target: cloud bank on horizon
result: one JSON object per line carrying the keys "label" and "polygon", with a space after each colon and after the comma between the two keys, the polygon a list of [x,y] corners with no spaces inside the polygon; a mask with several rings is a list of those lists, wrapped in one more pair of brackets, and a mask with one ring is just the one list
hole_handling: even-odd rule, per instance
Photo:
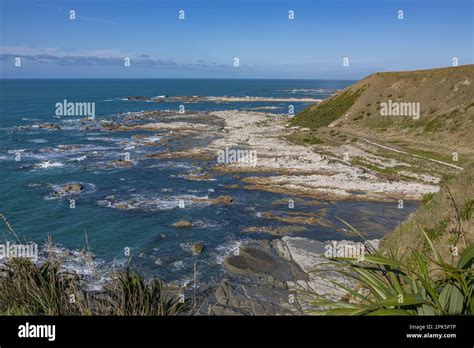
{"label": "cloud bank on horizon", "polygon": [[102,1],[82,0],[61,1],[1,0],[0,5],[1,26],[0,49],[0,78],[92,77],[101,78],[153,77],[240,78],[316,78],[357,79],[376,71],[407,70],[451,66],[455,60],[459,65],[474,63],[473,26],[473,4],[471,0],[401,0],[397,1],[363,0],[358,1],[344,0],[254,0],[224,1],[212,0],[135,0],[106,0]]}

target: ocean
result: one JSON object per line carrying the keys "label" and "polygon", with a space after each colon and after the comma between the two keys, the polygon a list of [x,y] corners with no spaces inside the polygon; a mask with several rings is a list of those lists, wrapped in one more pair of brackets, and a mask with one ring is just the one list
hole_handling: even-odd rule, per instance
{"label": "ocean", "polygon": [[[292,197],[283,194],[230,187],[239,180],[233,174],[221,174],[208,181],[187,180],[184,176],[210,164],[202,160],[180,159],[147,159],[146,154],[192,146],[177,137],[165,145],[159,141],[166,135],[159,132],[115,132],[103,130],[85,129],[80,116],[55,117],[56,104],[65,101],[95,103],[95,120],[115,119],[149,110],[178,110],[182,102],[176,101],[151,102],[146,100],[126,100],[130,96],[215,96],[324,99],[354,81],[302,80],[155,79],[46,79],[42,80],[0,80],[0,168],[1,178],[0,211],[9,221],[22,240],[43,245],[50,234],[54,244],[68,252],[72,259],[85,249],[93,253],[96,262],[90,268],[108,270],[130,264],[148,277],[157,276],[169,282],[186,283],[193,275],[194,264],[201,281],[213,282],[225,273],[222,263],[224,256],[250,239],[268,239],[277,238],[267,234],[242,232],[245,228],[255,226],[282,226],[282,222],[262,219],[261,212],[278,212]],[[311,225],[307,231],[293,234],[323,241],[333,239],[356,239],[337,218],[345,219],[359,229],[368,231],[368,238],[379,238],[392,229],[417,207],[415,202],[406,202],[403,210],[393,209],[395,203],[349,201],[323,202],[319,205],[302,205],[298,210],[307,213],[324,208],[331,226]],[[216,110],[243,109],[259,110],[276,114],[287,113],[292,104],[296,113],[308,106],[310,102],[263,101],[217,102],[204,100],[185,104],[185,112],[195,111],[203,113]],[[70,197],[59,197],[53,193],[71,181],[83,185],[81,195],[73,196],[75,207],[71,208]],[[112,209],[108,203],[111,199],[143,201],[147,203],[132,209]],[[205,205],[193,199],[222,196],[232,196],[235,203],[228,205]],[[134,165],[130,167],[108,167],[105,163],[123,158],[129,155]],[[204,253],[194,257],[190,251],[192,243],[204,243]],[[174,223],[181,220],[193,221],[194,227],[189,229],[173,227]],[[62,127],[60,131],[38,127],[45,123],[54,123]],[[137,140],[145,138],[156,146],[142,146]],[[0,231],[8,239],[12,238],[3,222]],[[75,267],[87,272],[85,263],[78,263]],[[185,202],[185,208],[180,207],[180,202]]]}

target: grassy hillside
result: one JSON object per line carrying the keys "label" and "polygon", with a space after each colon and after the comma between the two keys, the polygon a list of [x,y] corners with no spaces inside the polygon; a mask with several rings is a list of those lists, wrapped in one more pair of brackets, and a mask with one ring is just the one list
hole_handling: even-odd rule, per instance
{"label": "grassy hillside", "polygon": [[393,256],[408,255],[415,249],[423,253],[427,252],[429,248],[423,236],[423,231],[433,240],[443,257],[454,265],[458,261],[462,251],[469,245],[474,243],[474,165],[470,164],[457,175],[445,178],[441,181],[439,193],[425,195],[418,210],[410,216],[408,220],[400,225],[397,229],[385,237],[383,245],[387,253],[391,252],[397,254]]}
{"label": "grassy hillside", "polygon": [[329,125],[347,112],[352,107],[354,103],[361,95],[361,90],[352,90],[345,90],[339,93],[335,96],[326,100],[319,104],[311,106],[300,113],[293,121],[295,125],[310,128],[317,128]]}
{"label": "grassy hillside", "polygon": [[[474,79],[474,64],[457,67],[416,71],[377,73],[367,77],[319,104],[311,106],[300,113],[292,120],[292,124],[313,129],[328,127],[354,134],[367,135],[388,141],[393,140],[406,140],[457,146],[460,151],[474,148]],[[419,103],[421,112],[418,120],[405,116],[381,116],[381,104],[390,102],[406,103]]]}
{"label": "grassy hillside", "polygon": [[[457,67],[415,71],[376,73],[344,89],[334,96],[318,104],[310,106],[291,120],[291,125],[305,127],[295,132],[290,140],[314,144],[325,144],[317,151],[323,151],[332,146],[362,146],[363,141],[369,140],[404,152],[386,151],[382,148],[377,154],[397,160],[404,160],[410,170],[425,174],[442,176],[440,192],[424,197],[420,208],[396,230],[385,238],[384,249],[408,254],[413,250],[423,250],[427,247],[422,231],[434,240],[443,255],[456,262],[457,256],[466,246],[474,242],[474,64]],[[362,166],[391,178],[400,178],[407,167],[387,167],[379,166],[368,158],[352,158],[352,165]],[[382,108],[386,108],[389,103],[419,103],[420,110],[419,117],[383,115]],[[465,168],[462,170],[451,170],[450,164]],[[444,161],[444,165],[435,161]]]}

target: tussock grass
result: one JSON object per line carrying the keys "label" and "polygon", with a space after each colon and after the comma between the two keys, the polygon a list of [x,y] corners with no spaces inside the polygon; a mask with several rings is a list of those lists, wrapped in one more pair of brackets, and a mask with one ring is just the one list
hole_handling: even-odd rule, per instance
{"label": "tussock grass", "polygon": [[[176,291],[172,291],[165,283],[158,279],[147,281],[142,275],[128,267],[123,271],[115,273],[111,282],[104,287],[103,291],[95,292],[87,291],[85,285],[77,274],[65,271],[61,266],[61,260],[49,252],[47,260],[40,264],[24,258],[12,258],[0,264],[0,315],[121,315],[158,316],[191,314],[191,299],[183,300]],[[0,217],[6,225],[8,230],[15,239],[21,241],[11,225],[4,215],[0,213]],[[52,249],[53,243],[49,236],[48,241],[48,250]],[[86,233],[86,243],[89,250],[87,239]]]}
{"label": "tussock grass", "polygon": [[60,263],[53,260],[48,260],[39,266],[30,260],[14,258],[2,266],[2,271],[0,275],[0,315],[129,315],[151,316],[182,315],[190,312],[190,299],[181,301],[179,297],[168,290],[163,282],[157,279],[147,282],[138,272],[128,270],[117,273],[111,283],[105,286],[104,292],[94,293],[85,291],[78,277],[74,274],[61,271]]}
{"label": "tussock grass", "polygon": [[415,250],[422,252],[429,251],[428,246],[423,237],[423,230],[427,233],[439,250],[440,254],[445,258],[450,259],[453,264],[460,258],[453,253],[453,249],[461,250],[474,242],[474,163],[467,166],[455,176],[446,176],[440,184],[440,192],[426,195],[421,201],[421,205],[418,210],[409,216],[408,220],[386,236],[382,242],[382,251],[390,255],[392,250],[399,249],[408,254]]}
{"label": "tussock grass", "polygon": [[87,309],[82,302],[77,280],[69,274],[60,271],[60,265],[53,261],[48,261],[40,266],[36,265],[32,261],[24,259],[12,259],[3,267],[3,271],[0,277],[0,315],[72,315],[87,314]]}
{"label": "tussock grass", "polygon": [[180,301],[179,296],[173,295],[166,291],[164,283],[157,279],[153,279],[150,283],[146,283],[142,276],[135,271],[130,271],[128,268],[126,271],[119,273],[112,283],[105,287],[106,296],[104,300],[100,301],[97,307],[100,314],[113,315],[123,315],[156,316],[179,315],[187,313],[190,307],[190,299]]}

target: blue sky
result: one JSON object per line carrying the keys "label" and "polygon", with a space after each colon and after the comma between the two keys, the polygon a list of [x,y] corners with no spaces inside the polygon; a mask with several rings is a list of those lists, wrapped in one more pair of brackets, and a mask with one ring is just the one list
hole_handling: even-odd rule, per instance
{"label": "blue sky", "polygon": [[[279,78],[306,78],[357,79],[377,71],[406,70],[450,66],[454,57],[459,58],[459,64],[473,64],[473,0],[148,0],[0,0],[0,78],[82,77],[113,78],[136,77]],[[397,19],[397,10],[404,10],[404,20]],[[295,20],[288,20],[288,10],[294,10]],[[14,67],[15,57],[21,57],[21,67]],[[124,67],[124,57],[130,57],[131,67]],[[76,11],[76,20],[69,19],[69,10]],[[185,20],[179,20],[178,14],[181,9],[185,11]],[[349,56],[349,67],[343,67],[342,59]],[[233,66],[235,56],[240,59],[240,67]]]}

